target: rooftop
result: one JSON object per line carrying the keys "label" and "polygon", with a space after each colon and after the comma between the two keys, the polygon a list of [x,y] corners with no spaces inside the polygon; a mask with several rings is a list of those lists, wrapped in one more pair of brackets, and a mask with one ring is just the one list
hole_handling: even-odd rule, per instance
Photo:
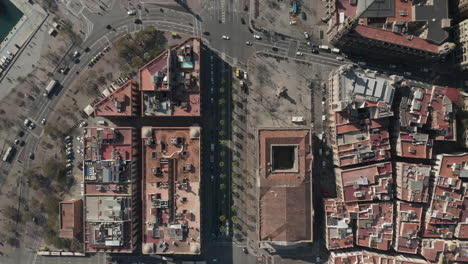
{"label": "rooftop", "polygon": [[387,202],[383,203],[362,204],[355,207],[356,208],[354,212],[357,216],[357,233],[356,235],[357,239],[356,244],[361,246],[373,248],[381,250],[389,250],[393,237],[393,203]]}
{"label": "rooftop", "polygon": [[143,250],[143,254],[200,254],[200,223],[201,219],[200,208],[200,127],[157,127],[142,127],[143,151]]}
{"label": "rooftop", "polygon": [[133,107],[133,99],[132,93],[134,86],[131,80],[119,87],[115,90],[109,95],[104,98],[93,106],[94,110],[95,116],[131,116],[134,114]]}
{"label": "rooftop", "polygon": [[346,204],[338,199],[325,199],[324,202],[325,205],[326,221],[327,248],[331,250],[341,249],[354,247],[354,238],[353,229],[350,216]]}
{"label": "rooftop", "polygon": [[84,181],[90,183],[106,183],[110,184],[125,183],[130,183],[132,178],[133,140],[133,128],[127,127],[88,127],[83,128],[84,150],[83,158],[84,160],[83,172],[84,176]]}
{"label": "rooftop", "polygon": [[430,159],[432,158],[433,141],[434,143],[433,139],[430,139],[429,134],[417,133],[412,133],[400,131],[398,141],[396,149],[398,156],[403,157],[409,158]]}
{"label": "rooftop", "polygon": [[397,202],[397,210],[398,214],[397,219],[397,232],[395,250],[399,252],[406,253],[416,254],[418,252],[420,236],[419,236],[423,211],[422,204],[412,204],[404,202]]}
{"label": "rooftop", "polygon": [[379,200],[384,201],[390,200],[392,196],[392,192],[391,188],[392,184],[392,167],[390,162],[385,162],[358,168],[348,169],[341,169],[337,168],[335,171],[337,176],[337,188],[341,190],[341,195],[346,203],[354,202],[371,201]]}
{"label": "rooftop", "polygon": [[468,261],[468,242],[465,241],[451,240],[450,241],[438,239],[422,239],[422,246],[421,255],[426,259],[432,263],[442,263],[443,261],[459,263]]}
{"label": "rooftop", "polygon": [[410,0],[406,1],[390,0],[358,0],[354,1],[342,0],[337,0],[336,22],[340,24],[344,22],[347,17],[359,17],[359,23],[354,29],[355,33],[370,39],[375,39],[395,44],[414,48],[434,53],[438,53],[441,44],[448,40],[449,34],[447,30],[450,26],[447,1],[443,0],[436,0],[424,2]]}
{"label": "rooftop", "polygon": [[142,93],[142,112],[143,116],[200,116],[200,60],[201,56],[200,41],[198,38],[190,38],[173,48],[169,49],[151,61],[140,69],[140,86]]}
{"label": "rooftop", "polygon": [[358,250],[360,251],[355,251],[338,253],[332,252],[329,259],[329,264],[360,264],[358,263],[367,264],[427,264],[427,261],[417,258],[411,258],[407,256],[399,255],[391,255],[381,254],[373,252],[362,250]]}
{"label": "rooftop", "polygon": [[399,162],[396,163],[397,185],[397,194],[398,198],[405,201],[423,203],[428,202],[429,184],[431,172],[431,165],[414,164]]}
{"label": "rooftop", "polygon": [[447,140],[456,141],[456,129],[455,114],[453,104],[459,101],[460,97],[459,92],[455,88],[447,87],[442,87],[434,86],[431,101],[431,105],[432,109],[431,114],[432,119],[431,122],[432,126],[431,129],[435,130],[437,134],[436,140]]}
{"label": "rooftop", "polygon": [[260,240],[267,242],[295,243],[312,241],[312,221],[313,213],[311,193],[311,180],[310,176],[312,161],[310,131],[301,129],[275,130],[264,129],[259,131],[259,173],[260,195],[259,205],[260,229]]}
{"label": "rooftop", "polygon": [[59,203],[60,210],[59,220],[60,224],[60,238],[73,238],[77,236],[82,230],[82,215],[83,205],[82,200],[66,200]]}

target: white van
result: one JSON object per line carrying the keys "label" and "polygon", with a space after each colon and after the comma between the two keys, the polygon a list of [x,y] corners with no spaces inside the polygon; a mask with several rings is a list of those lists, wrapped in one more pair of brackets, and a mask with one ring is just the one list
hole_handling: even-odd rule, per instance
{"label": "white van", "polygon": [[99,125],[107,125],[107,122],[103,120],[100,120],[96,123]]}
{"label": "white van", "polygon": [[339,54],[340,52],[341,51],[337,48],[333,48],[332,47],[331,52]]}
{"label": "white van", "polygon": [[328,46],[326,45],[320,45],[319,48],[320,49],[328,51],[330,50]]}

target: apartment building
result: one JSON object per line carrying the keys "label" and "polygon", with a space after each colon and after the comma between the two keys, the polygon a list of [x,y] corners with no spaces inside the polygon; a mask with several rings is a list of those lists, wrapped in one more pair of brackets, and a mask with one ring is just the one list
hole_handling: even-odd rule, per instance
{"label": "apartment building", "polygon": [[422,1],[376,0],[327,0],[328,28],[327,33],[330,43],[348,51],[377,57],[384,57],[402,60],[434,60],[441,59],[455,48],[455,44],[448,42],[451,23],[449,16],[449,1],[442,0]]}
{"label": "apartment building", "polygon": [[142,217],[143,221],[142,250],[143,254],[163,254],[196,255],[201,253],[201,228],[200,179],[201,175],[200,158],[200,137],[201,129],[197,126],[191,127],[142,127],[143,171],[142,187],[143,213]]}
{"label": "apartment building", "polygon": [[84,127],[83,132],[83,143],[84,147],[83,160],[84,203],[85,251],[91,252],[131,253],[136,249],[138,238],[138,218],[137,211],[139,187],[139,180],[136,168],[136,150],[135,146],[136,138],[135,129],[128,127]]}
{"label": "apartment building", "polygon": [[134,116],[139,111],[137,107],[138,103],[139,95],[138,97],[139,92],[136,88],[136,84],[130,80],[121,86],[119,87],[111,87],[110,90],[106,89],[103,93],[105,97],[97,102],[93,105],[94,113],[95,117],[127,117]]}
{"label": "apartment building", "polygon": [[200,77],[201,43],[198,38],[191,38],[178,45],[162,53],[140,69],[139,73],[141,96],[141,112],[142,116],[156,116],[160,117],[185,116],[200,116]]}

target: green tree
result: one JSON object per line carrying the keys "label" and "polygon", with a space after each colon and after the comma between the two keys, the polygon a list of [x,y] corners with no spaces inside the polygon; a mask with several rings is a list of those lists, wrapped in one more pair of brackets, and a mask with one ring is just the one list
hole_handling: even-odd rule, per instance
{"label": "green tree", "polygon": [[226,101],[224,100],[226,99],[223,98],[219,99],[219,103],[220,105],[224,105]]}
{"label": "green tree", "polygon": [[225,92],[225,88],[223,87],[222,86],[219,90],[220,93],[224,93]]}
{"label": "green tree", "polygon": [[238,208],[236,205],[232,205],[231,207],[231,211],[236,212]]}
{"label": "green tree", "polygon": [[224,167],[225,165],[226,164],[222,161],[219,162],[219,167]]}
{"label": "green tree", "polygon": [[223,182],[222,185],[221,183],[219,187],[220,189],[221,190],[225,190],[226,188],[226,186]]}
{"label": "green tree", "polygon": [[225,131],[223,130],[222,130],[218,132],[219,136],[223,137],[225,135]]}
{"label": "green tree", "polygon": [[226,231],[226,227],[225,226],[221,226],[219,229],[220,233],[225,233]]}
{"label": "green tree", "polygon": [[232,222],[236,223],[240,220],[239,219],[238,217],[234,215],[234,217],[233,215],[231,219],[232,221]]}
{"label": "green tree", "polygon": [[238,124],[237,120],[232,120],[232,122],[231,123],[233,127],[237,126]]}
{"label": "green tree", "polygon": [[226,153],[225,151],[221,151],[220,154],[221,157],[225,157]]}
{"label": "green tree", "polygon": [[219,215],[219,219],[221,222],[225,222],[226,218],[225,215],[221,215],[220,217]]}
{"label": "green tree", "polygon": [[226,125],[225,124],[225,120],[224,119],[220,119],[222,120],[219,120],[219,124],[222,126]]}
{"label": "green tree", "polygon": [[220,178],[224,180],[226,178],[226,174],[223,173],[219,175]]}
{"label": "green tree", "polygon": [[144,63],[143,59],[137,56],[136,56],[131,59],[131,66],[135,68],[140,68]]}

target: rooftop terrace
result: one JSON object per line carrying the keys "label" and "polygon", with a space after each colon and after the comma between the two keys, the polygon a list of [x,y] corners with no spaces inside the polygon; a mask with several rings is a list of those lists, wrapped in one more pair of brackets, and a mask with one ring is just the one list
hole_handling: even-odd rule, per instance
{"label": "rooftop terrace", "polygon": [[171,128],[165,127],[160,128],[142,127],[143,151],[143,254],[200,254],[200,223],[201,219],[200,210],[200,127]]}
{"label": "rooftop terrace", "polygon": [[167,50],[140,69],[140,86],[142,93],[142,112],[143,116],[200,116],[200,40],[196,38],[191,38],[171,49]]}
{"label": "rooftop terrace", "polygon": [[103,116],[107,117],[112,116],[131,116],[134,114],[133,103],[133,97],[132,92],[134,88],[132,81],[128,81],[120,87],[119,87],[109,95],[104,98],[93,106],[94,110],[95,116]]}

